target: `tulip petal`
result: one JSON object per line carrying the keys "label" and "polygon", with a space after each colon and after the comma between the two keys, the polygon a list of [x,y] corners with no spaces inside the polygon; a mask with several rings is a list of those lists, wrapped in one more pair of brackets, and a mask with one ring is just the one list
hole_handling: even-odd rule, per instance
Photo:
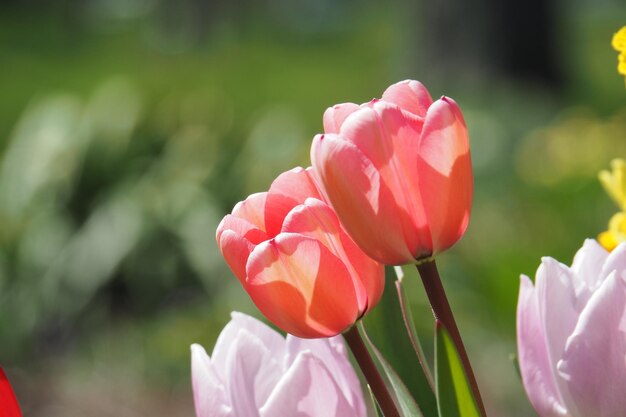
{"label": "tulip petal", "polygon": [[364,403],[363,394],[359,380],[354,370],[350,364],[347,352],[341,335],[325,339],[302,339],[287,335],[287,351],[286,364],[289,368],[300,352],[307,351],[312,352],[314,356],[320,359],[326,366],[343,395],[354,410],[356,415],[366,415],[366,410]]}
{"label": "tulip petal", "polygon": [[260,193],[256,193],[251,195],[243,201],[238,203],[233,209],[231,215],[241,218],[252,224],[258,229],[262,231],[266,231],[265,222],[265,205],[267,196],[267,192]]}
{"label": "tulip petal", "polygon": [[596,241],[592,239],[586,239],[581,249],[579,249],[574,258],[571,269],[574,273],[577,302],[579,312],[587,302],[592,293],[596,290],[608,273],[603,273],[602,270],[608,256],[608,252]]}
{"label": "tulip petal", "polygon": [[616,417],[623,416],[626,408],[626,320],[625,316],[626,296],[626,285],[623,279],[613,272],[592,296],[582,313],[575,330],[569,339],[562,360],[558,365],[559,374],[565,381],[574,401],[579,416]]}
{"label": "tulip petal", "polygon": [[433,101],[428,91],[424,85],[418,81],[412,80],[405,80],[392,85],[386,89],[382,96],[382,100],[395,104],[404,110],[408,111],[420,117],[424,117]]}
{"label": "tulip petal", "polygon": [[218,234],[220,236],[218,244],[224,258],[234,274],[245,287],[246,271],[246,264],[249,256],[255,246],[249,241],[232,230],[226,230]]}
{"label": "tulip petal", "polygon": [[342,103],[329,108],[324,112],[323,119],[324,133],[338,133],[343,123],[348,116],[361,107],[354,103]]}
{"label": "tulip petal", "polygon": [[353,144],[333,134],[315,136],[311,151],[311,159],[321,180],[324,184],[329,200],[344,226],[361,249],[377,261],[388,264],[399,264],[411,262],[413,257],[404,239],[403,224],[407,222],[399,219],[408,215],[395,205],[390,191],[382,181],[379,173],[372,162]]}
{"label": "tulip petal", "polygon": [[231,320],[224,328],[217,339],[212,356],[215,369],[223,376],[227,375],[225,367],[228,355],[240,331],[246,331],[255,336],[271,354],[274,358],[282,358],[286,353],[286,343],[284,337],[279,333],[267,325],[253,317],[237,312],[231,312]]}
{"label": "tulip petal", "polygon": [[364,414],[356,414],[333,379],[331,373],[325,364],[317,358],[310,352],[302,352],[298,356],[291,367],[277,386],[260,413],[261,417],[293,417],[346,416],[364,417]]}
{"label": "tulip petal", "polygon": [[197,417],[233,417],[232,408],[230,407],[227,395],[224,389],[224,384],[215,371],[208,355],[202,346],[195,344],[191,346],[192,358],[192,384],[195,408]]}
{"label": "tulip petal", "polygon": [[618,274],[621,278],[626,279],[626,243],[621,243],[612,251],[608,255],[602,269],[602,272],[599,276],[600,281],[614,271],[618,271]]}
{"label": "tulip petal", "polygon": [[520,289],[517,311],[517,335],[520,370],[525,388],[530,400],[538,414],[543,417],[567,416],[567,413],[557,386],[549,357],[545,336],[545,331],[540,314],[536,290],[528,277],[521,276]]}
{"label": "tulip petal", "polygon": [[384,284],[384,270],[383,266],[374,261],[362,252],[343,230],[335,213],[327,204],[319,200],[311,198],[306,200],[305,204],[298,206],[291,211],[285,220],[282,232],[298,233],[316,240],[322,243],[343,262],[350,273],[357,297],[360,312],[363,313],[369,305],[375,306],[381,295]]}
{"label": "tulip petal", "polygon": [[[576,300],[573,273],[568,267],[549,257],[544,257],[536,275],[536,289],[540,316],[543,320],[544,331],[551,366],[554,370],[558,361],[562,357],[567,339],[575,328],[579,315],[576,305]],[[568,400],[567,391],[559,378],[557,382],[562,396],[567,404]]]}
{"label": "tulip petal", "polygon": [[395,105],[381,101],[374,101],[371,105],[352,114],[343,124],[339,136],[353,143],[372,163],[380,175],[382,181],[388,188],[391,195],[380,202],[391,207],[395,216],[402,226],[403,238],[413,258],[422,258],[431,254],[432,243],[420,190],[420,174],[418,167],[420,134],[423,122],[420,118],[402,110]]}
{"label": "tulip petal", "polygon": [[294,207],[303,203],[309,197],[320,199],[322,198],[315,182],[314,176],[310,168],[305,169],[298,167],[283,173],[276,178],[269,189],[265,207],[265,221],[267,228],[267,232],[270,237],[274,237],[280,232],[284,220],[287,215]]}
{"label": "tulip petal", "polygon": [[434,254],[438,253],[450,247],[459,240],[465,231],[469,221],[473,191],[473,179],[467,129],[459,108],[452,99],[444,97],[431,105],[426,115],[419,151],[418,168],[420,174],[419,187],[424,203],[424,208],[432,236]]}
{"label": "tulip petal", "polygon": [[310,338],[332,336],[338,334],[354,323],[359,314],[357,299],[351,277],[343,262],[318,241],[301,235],[290,233],[281,233],[275,239],[262,243],[254,249],[248,261],[246,289],[253,301],[265,316],[284,330],[297,336]]}

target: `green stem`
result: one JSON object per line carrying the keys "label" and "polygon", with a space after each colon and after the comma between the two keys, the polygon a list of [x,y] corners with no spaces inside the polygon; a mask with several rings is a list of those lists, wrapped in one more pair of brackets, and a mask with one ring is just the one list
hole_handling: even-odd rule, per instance
{"label": "green stem", "polygon": [[486,416],[485,410],[475,377],[466,351],[453,314],[440,278],[434,259],[431,259],[416,265],[420,275],[435,318],[441,322],[448,331],[455,346],[458,352],[467,377],[477,404],[481,412],[481,416]]}
{"label": "green stem", "polygon": [[343,335],[357,362],[358,363],[365,378],[375,396],[377,402],[385,417],[400,417],[399,412],[380,374],[377,369],[373,360],[356,326],[354,326],[347,331]]}

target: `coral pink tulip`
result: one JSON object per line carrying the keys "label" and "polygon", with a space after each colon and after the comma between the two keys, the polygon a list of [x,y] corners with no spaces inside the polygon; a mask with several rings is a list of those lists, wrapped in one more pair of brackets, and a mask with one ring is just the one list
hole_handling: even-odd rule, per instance
{"label": "coral pink tulip", "polygon": [[339,104],[326,110],[324,117],[325,134],[316,136],[311,149],[312,163],[319,175],[324,191],[343,224],[356,243],[369,255],[380,262],[392,265],[410,263],[436,254],[450,247],[459,240],[465,231],[469,221],[473,189],[473,180],[467,131],[460,109],[452,99],[445,97],[433,102],[426,88],[420,82],[407,80],[390,86],[381,98],[359,106],[352,103]]}
{"label": "coral pink tulip", "polygon": [[359,380],[350,364],[341,336],[318,340],[302,339],[288,335],[286,339],[267,326],[253,318],[240,313],[233,313],[231,321],[220,334],[210,358],[200,345],[192,345],[192,383],[197,417],[366,417],[367,413]]}
{"label": "coral pink tulip", "polygon": [[0,367],[0,417],[21,417],[22,415],[20,409],[9,382],[4,371]]}
{"label": "coral pink tulip", "polygon": [[610,254],[595,241],[587,240],[576,255],[571,268],[551,258],[543,258],[536,275],[535,286],[527,276],[522,276],[517,313],[517,328],[519,363],[524,386],[532,404],[540,417],[623,417],[626,412],[626,244],[621,244]]}
{"label": "coral pink tulip", "polygon": [[333,210],[324,202],[311,169],[296,168],[280,175],[272,184],[268,192],[255,194],[236,205],[231,214],[224,217],[217,230],[217,241],[225,259],[261,312],[279,327],[294,335],[308,338],[333,336],[347,329],[379,301],[384,285],[384,267],[364,254],[342,228]]}

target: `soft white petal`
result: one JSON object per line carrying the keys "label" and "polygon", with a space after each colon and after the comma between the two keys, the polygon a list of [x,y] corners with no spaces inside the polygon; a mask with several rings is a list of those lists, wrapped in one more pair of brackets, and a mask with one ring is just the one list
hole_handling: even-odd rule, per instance
{"label": "soft white petal", "polygon": [[228,355],[240,330],[244,329],[257,338],[272,354],[276,358],[282,358],[286,352],[285,347],[285,340],[282,335],[267,325],[253,317],[239,312],[231,312],[231,320],[224,328],[220,334],[215,345],[212,356],[214,365],[217,371],[224,377],[226,371],[225,368]]}
{"label": "soft white petal", "polygon": [[579,249],[574,258],[571,269],[574,273],[576,281],[577,298],[579,299],[578,303],[582,305],[586,304],[591,294],[600,284],[602,280],[602,269],[609,254],[596,240],[590,239],[586,239],[581,249]]}
{"label": "soft white petal", "polygon": [[326,339],[303,339],[287,335],[287,355],[286,359],[287,367],[291,365],[299,353],[308,349],[316,357],[322,361],[331,374],[334,380],[346,399],[358,415],[366,415],[366,409],[360,382],[349,360],[346,348],[341,335]]}
{"label": "soft white petal", "polygon": [[299,354],[290,368],[279,383],[267,402],[262,408],[260,413],[261,417],[365,417],[367,414],[359,414],[352,408],[333,378],[331,373],[321,360],[317,358],[308,350]]}
{"label": "soft white petal", "polygon": [[568,341],[563,358],[558,365],[559,374],[567,385],[576,408],[576,417],[623,417],[626,412],[626,330],[625,325],[626,285],[623,279],[612,273],[595,293],[582,313],[576,328]]}
{"label": "soft white petal", "polygon": [[191,346],[192,358],[192,384],[195,408],[197,417],[231,417],[233,416],[227,395],[225,391],[223,382],[214,370],[209,357],[202,346],[195,344]]}
{"label": "soft white petal", "polygon": [[528,277],[521,276],[520,289],[517,311],[517,330],[518,350],[520,369],[524,386],[531,402],[538,413],[541,417],[556,417],[567,416],[567,411],[564,407],[562,399],[554,378],[554,369],[550,364],[544,326],[540,316],[537,295],[532,283]]}
{"label": "soft white petal", "polygon": [[226,361],[226,369],[228,392],[230,402],[237,417],[253,417],[258,416],[258,410],[267,400],[275,386],[283,375],[283,369],[279,362],[280,357],[266,347],[259,338],[246,329],[242,327],[235,338]]}
{"label": "soft white petal", "polygon": [[621,279],[626,279],[626,243],[621,243],[609,254],[603,267],[601,275],[602,278],[608,277],[615,270],[617,274]]}

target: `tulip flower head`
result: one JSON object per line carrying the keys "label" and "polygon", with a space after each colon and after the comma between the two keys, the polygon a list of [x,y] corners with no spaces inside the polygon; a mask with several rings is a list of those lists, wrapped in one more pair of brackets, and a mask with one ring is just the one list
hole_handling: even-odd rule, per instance
{"label": "tulip flower head", "polygon": [[192,383],[197,417],[366,417],[367,413],[359,381],[349,361],[341,336],[325,339],[301,339],[288,335],[286,339],[263,323],[247,315],[234,312],[231,320],[220,334],[210,358],[200,345],[192,345]]}
{"label": "tulip flower head", "polygon": [[311,169],[296,168],[280,175],[272,184],[268,192],[255,194],[236,205],[231,214],[226,216],[217,228],[217,241],[223,256],[253,301],[265,316],[282,329],[296,336],[309,338],[334,336],[347,329],[379,301],[384,287],[384,268],[363,253],[342,228],[336,215],[324,199]]}
{"label": "tulip flower head", "polygon": [[468,226],[473,190],[473,180],[467,131],[461,112],[455,101],[445,96],[434,102],[424,86],[416,81],[407,80],[390,86],[379,99],[360,105],[345,103],[327,109],[324,115],[324,134],[315,136],[311,151],[312,163],[318,173],[325,194],[352,238],[368,255],[382,263],[393,265],[412,263],[446,250],[460,239]]}
{"label": "tulip flower head", "polygon": [[517,312],[517,330],[519,362],[523,383],[529,398],[540,417],[564,416],[573,417],[620,417],[625,415],[626,401],[626,244],[622,243],[610,254],[594,240],[587,240],[575,256],[572,266],[568,267],[551,258],[544,258],[537,272],[535,286],[527,276],[522,276]]}
{"label": "tulip flower head", "polygon": [[19,406],[12,389],[7,377],[1,367],[0,369],[0,417],[21,417],[22,415]]}

